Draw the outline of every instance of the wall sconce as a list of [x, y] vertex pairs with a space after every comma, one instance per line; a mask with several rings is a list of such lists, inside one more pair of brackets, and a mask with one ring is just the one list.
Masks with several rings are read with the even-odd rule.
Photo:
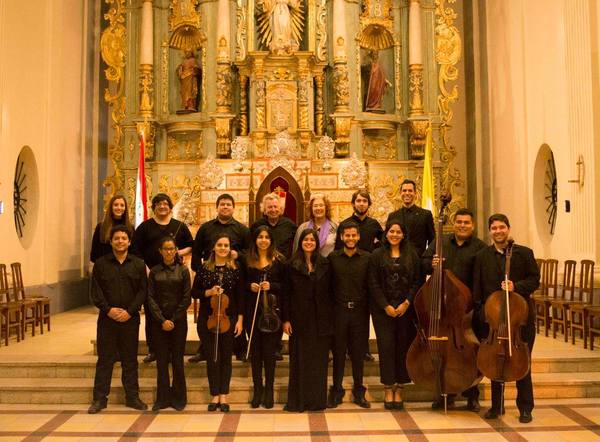
[[578, 183], [580, 189], [583, 188], [584, 184], [585, 174], [585, 166], [584, 162], [583, 155], [580, 154], [578, 157], [578, 161], [576, 162], [577, 170], [577, 179], [573, 179], [567, 181], [570, 183]]

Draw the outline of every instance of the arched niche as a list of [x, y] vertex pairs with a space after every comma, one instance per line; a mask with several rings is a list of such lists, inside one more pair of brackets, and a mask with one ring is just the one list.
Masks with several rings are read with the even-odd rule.
[[249, 215], [253, 216], [251, 223], [262, 216], [261, 205], [263, 197], [267, 194], [273, 192], [277, 192], [281, 195], [285, 191], [285, 209], [284, 214], [298, 225], [304, 222], [304, 200], [301, 188], [294, 177], [285, 169], [281, 166], [276, 168], [266, 176], [260, 186], [256, 196], [255, 210]]

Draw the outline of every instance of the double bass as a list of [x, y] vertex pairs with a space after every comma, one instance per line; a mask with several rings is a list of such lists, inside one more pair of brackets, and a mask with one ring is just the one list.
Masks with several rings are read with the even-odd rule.
[[444, 221], [444, 212], [451, 199], [451, 195], [445, 193], [441, 198], [441, 204], [436, 231], [436, 253], [439, 259], [438, 265], [434, 266], [432, 275], [419, 290], [415, 297], [414, 306], [417, 317], [417, 334], [408, 351], [406, 364], [409, 375], [415, 384], [434, 392], [437, 397], [444, 397], [445, 402], [448, 394], [458, 394], [475, 384], [481, 379], [476, 365], [478, 342], [471, 327], [471, 320], [473, 312], [473, 302], [470, 289], [449, 270], [443, 268], [442, 232]]
[[487, 338], [481, 343], [477, 360], [478, 369], [489, 379], [500, 382], [509, 382], [519, 380], [526, 376], [530, 368], [530, 351], [527, 343], [522, 340], [520, 330], [526, 324], [528, 316], [528, 303], [521, 295], [508, 289], [512, 251], [514, 240], [509, 239], [505, 251], [505, 272], [504, 277], [505, 289], [493, 292], [486, 300], [484, 307], [486, 321], [489, 325], [489, 333]]

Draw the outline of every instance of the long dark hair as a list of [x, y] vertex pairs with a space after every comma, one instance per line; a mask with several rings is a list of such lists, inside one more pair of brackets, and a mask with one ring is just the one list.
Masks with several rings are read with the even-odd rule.
[[[111, 229], [116, 224], [122, 224], [130, 231], [134, 230], [129, 218], [129, 213], [127, 200], [125, 196], [121, 194], [116, 194], [111, 197], [106, 208], [100, 230], [100, 240], [102, 243], [109, 244], [111, 239]], [[112, 208], [114, 201], [119, 199], [122, 199], [125, 204], [125, 210], [120, 221], [113, 217], [113, 212]]]
[[406, 226], [397, 219], [392, 219], [388, 221], [387, 220], [382, 240], [382, 245], [389, 250], [391, 247], [387, 239], [387, 235], [392, 226], [397, 225], [401, 230], [403, 234], [403, 237], [399, 245], [401, 255], [407, 247], [410, 247], [410, 244], [408, 240], [408, 236]]
[[319, 235], [316, 229], [305, 229], [300, 235], [298, 243], [298, 247], [296, 251], [293, 255], [290, 261], [293, 267], [297, 269], [302, 269], [305, 265], [305, 254], [302, 248], [302, 243], [306, 236], [312, 235], [316, 242], [316, 246], [310, 257], [310, 260], [314, 267], [316, 261], [319, 254]]
[[274, 239], [272, 233], [271, 229], [266, 225], [262, 225], [255, 229], [252, 233], [251, 245], [247, 257], [247, 263], [249, 267], [257, 267], [259, 264], [259, 253], [258, 248], [256, 244], [258, 237], [262, 232], [266, 232], [270, 240], [270, 244], [267, 250], [267, 258], [271, 264], [275, 259], [282, 259], [283, 255], [277, 251]]

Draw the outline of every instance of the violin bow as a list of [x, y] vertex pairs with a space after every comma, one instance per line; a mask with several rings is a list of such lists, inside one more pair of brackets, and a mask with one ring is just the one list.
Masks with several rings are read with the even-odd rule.
[[[255, 328], [255, 323], [260, 297], [260, 296], [262, 289], [262, 284], [259, 284], [259, 292], [258, 290], [255, 306], [252, 323], [248, 343], [246, 355], [246, 359], [248, 359], [250, 351], [253, 334], [254, 326]], [[265, 281], [266, 280], [267, 272], [265, 271], [263, 275], [263, 277], [261, 283]]]

